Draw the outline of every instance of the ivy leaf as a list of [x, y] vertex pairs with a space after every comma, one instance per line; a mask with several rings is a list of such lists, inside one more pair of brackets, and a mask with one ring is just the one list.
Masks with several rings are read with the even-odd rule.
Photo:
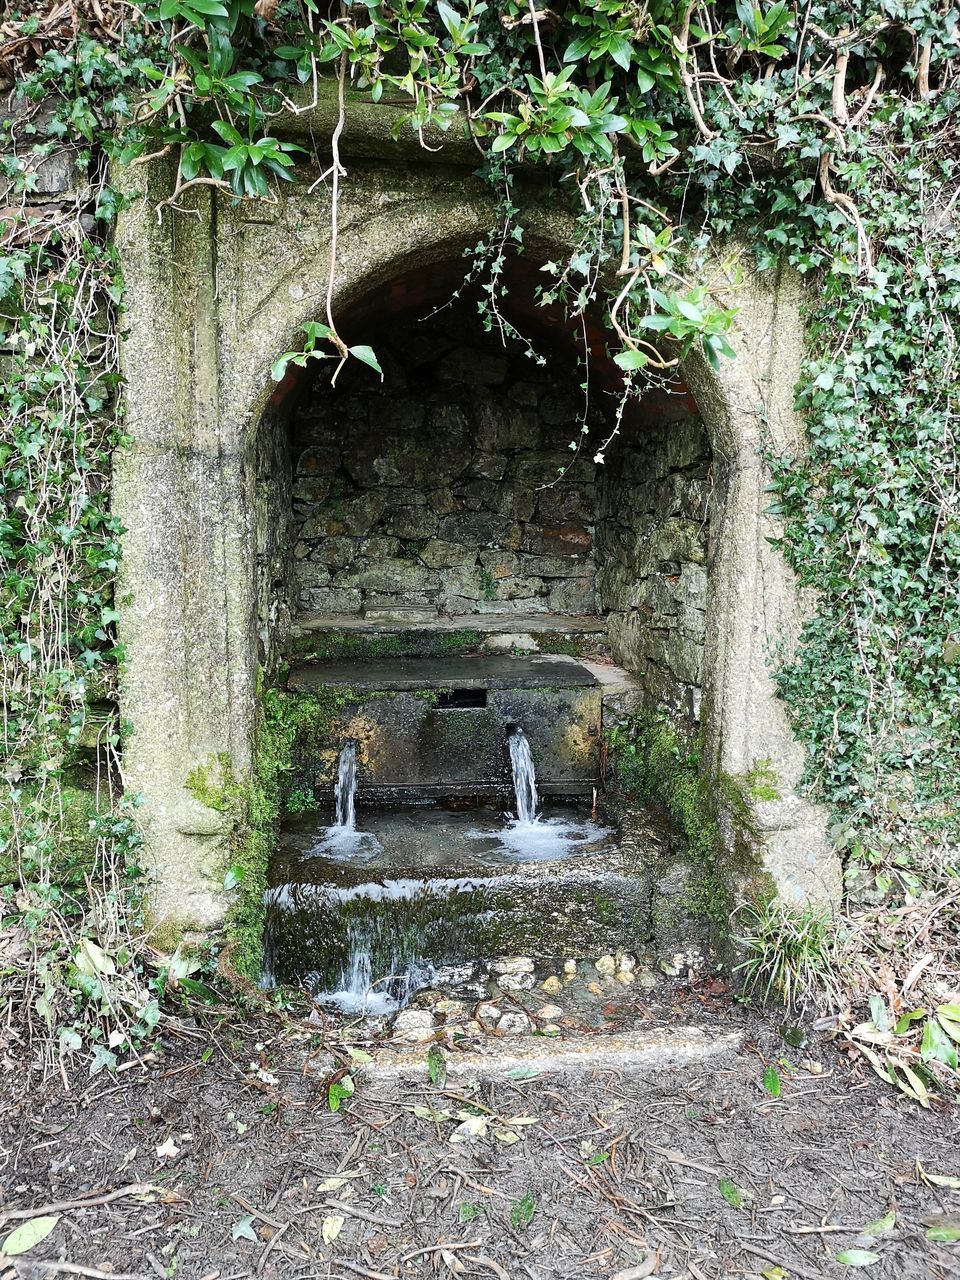
[[646, 366], [648, 359], [643, 353], [633, 350], [624, 350], [614, 355], [614, 363], [620, 368], [625, 371], [633, 371], [638, 370]]
[[244, 868], [238, 865], [234, 865], [229, 868], [224, 877], [223, 884], [224, 890], [229, 891], [237, 887], [243, 883], [244, 877]]
[[252, 1226], [253, 1220], [252, 1215], [244, 1215], [234, 1223], [231, 1232], [232, 1240], [247, 1239], [256, 1243], [258, 1238]]

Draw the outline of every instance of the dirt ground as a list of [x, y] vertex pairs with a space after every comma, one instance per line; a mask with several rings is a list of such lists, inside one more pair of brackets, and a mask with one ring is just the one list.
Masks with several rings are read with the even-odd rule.
[[[155, 1059], [109, 1076], [49, 1077], [42, 1083], [8, 1070], [0, 1104], [0, 1239], [34, 1212], [59, 1219], [50, 1234], [26, 1253], [0, 1261], [0, 1277], [103, 1276], [289, 1280], [336, 1277], [530, 1277], [607, 1277], [700, 1280], [724, 1277], [839, 1277], [856, 1272], [891, 1280], [960, 1278], [960, 1244], [931, 1240], [929, 1230], [960, 1225], [960, 1192], [925, 1179], [960, 1175], [960, 1128], [955, 1108], [923, 1111], [886, 1090], [870, 1073], [826, 1041], [791, 1049], [775, 1024], [720, 997], [678, 988], [656, 1016], [744, 1034], [740, 1047], [684, 1067], [605, 1069], [603, 1036], [596, 1036], [593, 1067], [577, 1072], [522, 1068], [511, 1077], [450, 1075], [444, 1087], [431, 1083], [425, 1068], [386, 1072], [375, 1063], [359, 1065], [355, 1093], [331, 1113], [329, 1036], [263, 1016], [254, 1021], [171, 1022]], [[766, 1066], [777, 1066], [782, 1096], [773, 1099], [762, 1083]]]

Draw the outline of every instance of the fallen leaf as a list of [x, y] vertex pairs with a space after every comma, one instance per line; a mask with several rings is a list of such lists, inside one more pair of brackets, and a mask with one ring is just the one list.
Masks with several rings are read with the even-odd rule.
[[878, 1236], [886, 1233], [893, 1229], [896, 1223], [896, 1212], [892, 1209], [880, 1218], [866, 1225], [863, 1229], [863, 1233], [872, 1236]]
[[953, 1243], [960, 1242], [960, 1226], [932, 1226], [927, 1229], [926, 1236], [928, 1240], [946, 1243]]
[[167, 1158], [172, 1159], [179, 1155], [180, 1149], [176, 1145], [171, 1135], [164, 1143], [156, 1147], [157, 1159], [163, 1159]]
[[324, 1218], [322, 1226], [322, 1236], [323, 1242], [328, 1244], [333, 1242], [339, 1234], [345, 1222], [345, 1218], [340, 1215], [331, 1215]]
[[348, 1170], [340, 1174], [331, 1176], [318, 1185], [316, 1189], [318, 1193], [334, 1191], [339, 1190], [351, 1180], [361, 1175], [361, 1171], [358, 1169], [354, 1170]]
[[53, 1231], [60, 1219], [59, 1215], [45, 1215], [30, 1219], [24, 1222], [7, 1236], [0, 1248], [0, 1255], [13, 1256], [25, 1253], [43, 1240]]
[[476, 1139], [485, 1135], [489, 1124], [489, 1117], [485, 1115], [471, 1115], [467, 1114], [451, 1135], [450, 1139], [451, 1143], [459, 1143]]
[[647, 1255], [641, 1263], [635, 1266], [619, 1271], [612, 1276], [610, 1280], [645, 1280], [654, 1275], [659, 1263], [659, 1254], [655, 1252]]
[[493, 1136], [504, 1145], [511, 1145], [521, 1141], [521, 1135], [514, 1130], [502, 1129], [493, 1129]]
[[718, 1188], [721, 1195], [731, 1206], [740, 1209], [743, 1205], [743, 1193], [741, 1188], [740, 1188], [728, 1178], [721, 1178], [718, 1183]]
[[256, 1243], [258, 1238], [252, 1226], [253, 1219], [251, 1215], [243, 1215], [232, 1227], [231, 1233], [233, 1240], [244, 1239], [248, 1239]]
[[789, 1273], [782, 1267], [778, 1265], [775, 1265], [765, 1270], [761, 1274], [765, 1280], [788, 1280]]
[[924, 1173], [925, 1180], [930, 1184], [948, 1189], [956, 1190], [960, 1190], [960, 1177], [948, 1175], [937, 1175]]
[[875, 1264], [880, 1261], [880, 1256], [870, 1251], [859, 1249], [848, 1249], [837, 1254], [836, 1259], [838, 1263], [857, 1268], [864, 1268]]

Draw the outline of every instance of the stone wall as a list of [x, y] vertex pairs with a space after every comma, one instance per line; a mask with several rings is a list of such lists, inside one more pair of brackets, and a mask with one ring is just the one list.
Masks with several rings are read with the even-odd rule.
[[595, 466], [582, 458], [554, 487], [544, 488], [570, 460], [569, 442], [578, 434], [582, 396], [575, 378], [565, 377], [553, 360], [545, 369], [514, 347], [505, 350], [497, 335], [487, 335], [456, 311], [425, 325], [403, 316], [395, 319], [388, 333], [371, 339], [386, 376], [381, 384], [373, 371], [353, 360], [332, 392], [325, 369], [294, 419], [292, 431], [293, 488], [291, 598], [295, 610], [344, 615], [399, 606], [420, 606], [449, 616], [494, 612], [589, 614], [597, 612], [593, 536], [596, 495]]
[[651, 705], [665, 707], [697, 724], [704, 680], [704, 650], [707, 595], [707, 552], [712, 488], [710, 446], [703, 423], [698, 416], [687, 415], [674, 420], [659, 419], [625, 428], [601, 471], [596, 541], [599, 563], [599, 594], [607, 616], [608, 639], [614, 658], [636, 674]]

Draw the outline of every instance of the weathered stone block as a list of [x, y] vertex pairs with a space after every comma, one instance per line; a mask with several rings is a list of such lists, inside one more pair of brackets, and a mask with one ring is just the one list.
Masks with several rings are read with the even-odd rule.
[[444, 541], [474, 546], [478, 549], [495, 545], [507, 546], [514, 524], [509, 518], [487, 512], [466, 512], [441, 519], [439, 527], [439, 538]]
[[422, 563], [433, 569], [442, 569], [467, 566], [475, 563], [477, 556], [476, 547], [466, 547], [459, 543], [443, 541], [438, 539], [431, 539], [420, 549], [419, 556]]
[[302, 536], [308, 538], [326, 535], [330, 536], [367, 534], [375, 528], [385, 509], [386, 501], [382, 493], [368, 491], [354, 497], [338, 499], [330, 505], [328, 511], [305, 523], [302, 529]]
[[309, 587], [302, 591], [298, 597], [298, 604], [301, 609], [328, 614], [350, 614], [359, 612], [362, 598], [360, 590], [340, 587], [324, 588]]
[[549, 587], [548, 597], [550, 610], [557, 613], [586, 614], [595, 613], [597, 606], [595, 584], [592, 577], [552, 581]]
[[395, 595], [410, 592], [426, 591], [436, 585], [435, 577], [427, 568], [412, 560], [385, 560], [348, 575], [343, 575], [335, 581], [338, 586]]
[[563, 525], [543, 528], [532, 525], [526, 526], [520, 544], [523, 550], [534, 554], [552, 556], [581, 556], [590, 552], [593, 546], [593, 536], [590, 528], [575, 522], [571, 522]]
[[430, 538], [437, 535], [438, 527], [438, 516], [427, 507], [406, 506], [392, 509], [385, 512], [381, 522], [383, 531], [400, 539], [411, 539]]

